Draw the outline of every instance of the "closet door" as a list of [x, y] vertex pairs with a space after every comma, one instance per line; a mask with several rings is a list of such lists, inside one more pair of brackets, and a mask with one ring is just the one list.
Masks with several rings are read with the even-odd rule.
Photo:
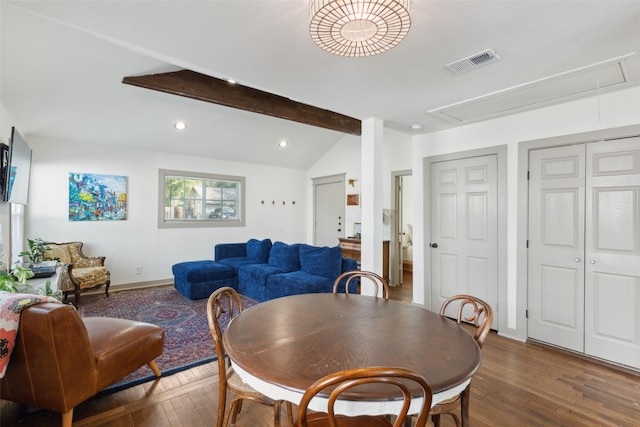
[[586, 184], [587, 188], [586, 204], [585, 301], [585, 353], [622, 364], [640, 369], [640, 137], [587, 144]]
[[584, 261], [585, 149], [583, 145], [557, 147], [531, 151], [529, 163], [529, 227], [528, 304], [528, 337], [580, 352], [584, 352]]

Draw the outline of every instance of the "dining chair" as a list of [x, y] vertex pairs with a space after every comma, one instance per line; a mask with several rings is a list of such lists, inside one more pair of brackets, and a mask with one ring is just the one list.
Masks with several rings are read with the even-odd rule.
[[[238, 294], [232, 287], [222, 287], [211, 294], [207, 303], [207, 314], [210, 331], [212, 335], [216, 351], [219, 379], [219, 401], [216, 427], [227, 426], [230, 420], [230, 425], [234, 425], [238, 413], [240, 412], [243, 400], [251, 400], [258, 403], [274, 407], [274, 427], [280, 427], [281, 401], [274, 401], [260, 393], [244, 382], [234, 370], [228, 360], [222, 339], [221, 317], [226, 314], [229, 322], [243, 311], [242, 302]], [[289, 425], [293, 425], [293, 415], [291, 403], [287, 402], [287, 408]], [[234, 396], [225, 414], [227, 392], [231, 392]]]
[[[439, 314], [444, 317], [452, 316], [451, 311], [447, 312], [447, 310], [450, 306], [454, 309], [455, 316], [453, 320], [460, 324], [463, 322], [471, 324], [475, 328], [474, 337], [481, 349], [491, 327], [493, 316], [493, 312], [489, 304], [478, 298], [468, 295], [455, 295], [445, 300], [441, 307]], [[467, 427], [463, 416], [461, 421], [456, 412], [459, 408], [462, 412], [463, 405], [466, 405], [465, 412], [468, 413], [468, 405], [470, 393], [470, 385], [468, 385], [461, 394], [450, 399], [440, 402], [431, 409], [432, 420], [435, 427], [438, 427], [440, 422], [440, 415], [446, 414], [452, 417], [457, 427]]]
[[[386, 280], [376, 273], [368, 271], [355, 270], [343, 273], [334, 281], [333, 294], [337, 293], [343, 284], [346, 292], [344, 293], [349, 294], [349, 285], [351, 281], [355, 279], [355, 284], [359, 280], [365, 279], [374, 284], [375, 290], [374, 296], [377, 297], [380, 287], [382, 290], [382, 298], [389, 300], [389, 294], [390, 296], [389, 286]], [[344, 284], [340, 283], [344, 281]]]
[[[411, 389], [420, 388], [422, 400], [415, 427], [424, 427], [427, 422], [432, 399], [432, 392], [431, 388], [424, 378], [413, 371], [405, 368], [389, 367], [367, 367], [340, 371], [326, 376], [313, 383], [305, 392], [298, 406], [298, 416], [295, 427], [366, 427], [402, 427], [407, 417], [412, 398]], [[335, 414], [335, 405], [342, 393], [352, 388], [373, 383], [384, 383], [386, 387], [378, 390], [385, 396], [378, 396], [376, 400], [383, 398], [387, 400], [397, 399], [403, 403], [393, 423], [384, 415], [366, 415], [348, 416]], [[328, 396], [327, 413], [319, 412], [307, 413], [310, 401], [320, 393], [323, 397]], [[326, 389], [325, 393], [321, 394]]]

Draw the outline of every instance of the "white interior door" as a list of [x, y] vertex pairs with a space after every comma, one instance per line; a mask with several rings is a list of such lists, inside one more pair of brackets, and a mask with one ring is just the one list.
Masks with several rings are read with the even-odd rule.
[[328, 246], [333, 247], [339, 244], [339, 238], [344, 236], [345, 223], [344, 219], [345, 211], [345, 199], [344, 176], [342, 179], [336, 178], [318, 179], [314, 180], [314, 244], [317, 246]]
[[585, 319], [585, 353], [640, 369], [640, 137], [622, 140], [587, 144], [586, 248], [585, 281], [586, 314]]
[[531, 338], [582, 352], [584, 347], [584, 196], [585, 190], [584, 145], [571, 146], [534, 150], [530, 154], [529, 175], [529, 227], [528, 304], [528, 334]]
[[430, 246], [431, 256], [432, 310], [437, 312], [447, 297], [457, 294], [469, 294], [485, 300], [493, 309], [494, 315], [493, 329], [497, 327], [498, 299], [497, 271], [498, 267], [497, 230], [497, 154], [431, 163], [431, 239]]

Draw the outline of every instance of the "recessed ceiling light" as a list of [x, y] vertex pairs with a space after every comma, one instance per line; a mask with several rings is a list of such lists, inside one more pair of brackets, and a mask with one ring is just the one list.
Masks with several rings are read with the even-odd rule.
[[422, 124], [418, 123], [413, 123], [415, 124], [411, 124], [411, 129], [414, 130], [421, 130], [423, 126]]
[[174, 128], [178, 130], [182, 130], [186, 129], [187, 126], [186, 123], [182, 122], [183, 121], [179, 121], [175, 123], [174, 124]]
[[287, 146], [288, 144], [289, 143], [285, 140], [283, 140], [279, 142], [279, 147], [283, 148]]

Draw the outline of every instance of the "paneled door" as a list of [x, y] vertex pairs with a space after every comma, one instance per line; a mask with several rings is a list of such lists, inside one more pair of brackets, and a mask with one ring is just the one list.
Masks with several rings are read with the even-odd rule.
[[314, 195], [314, 244], [317, 246], [327, 246], [332, 247], [339, 245], [339, 238], [345, 236], [345, 223], [344, 219], [345, 211], [345, 192], [344, 175], [336, 175], [336, 176], [317, 178], [313, 180]]
[[585, 277], [585, 353], [590, 355], [640, 369], [640, 137], [622, 140], [587, 144], [586, 214]]
[[498, 260], [497, 237], [497, 214], [498, 210], [497, 191], [497, 154], [431, 163], [431, 242], [429, 242], [431, 254], [432, 311], [438, 311], [446, 298], [456, 294], [469, 294], [482, 299], [492, 306], [494, 313], [493, 328], [497, 328], [497, 310], [498, 291], [497, 278]]
[[640, 138], [625, 139], [535, 150], [530, 153], [529, 226], [528, 328], [529, 337], [617, 363], [640, 369]]
[[528, 335], [532, 338], [580, 352], [584, 350], [584, 259], [585, 149], [584, 144], [535, 150], [530, 153], [529, 177], [529, 221], [528, 310]]

